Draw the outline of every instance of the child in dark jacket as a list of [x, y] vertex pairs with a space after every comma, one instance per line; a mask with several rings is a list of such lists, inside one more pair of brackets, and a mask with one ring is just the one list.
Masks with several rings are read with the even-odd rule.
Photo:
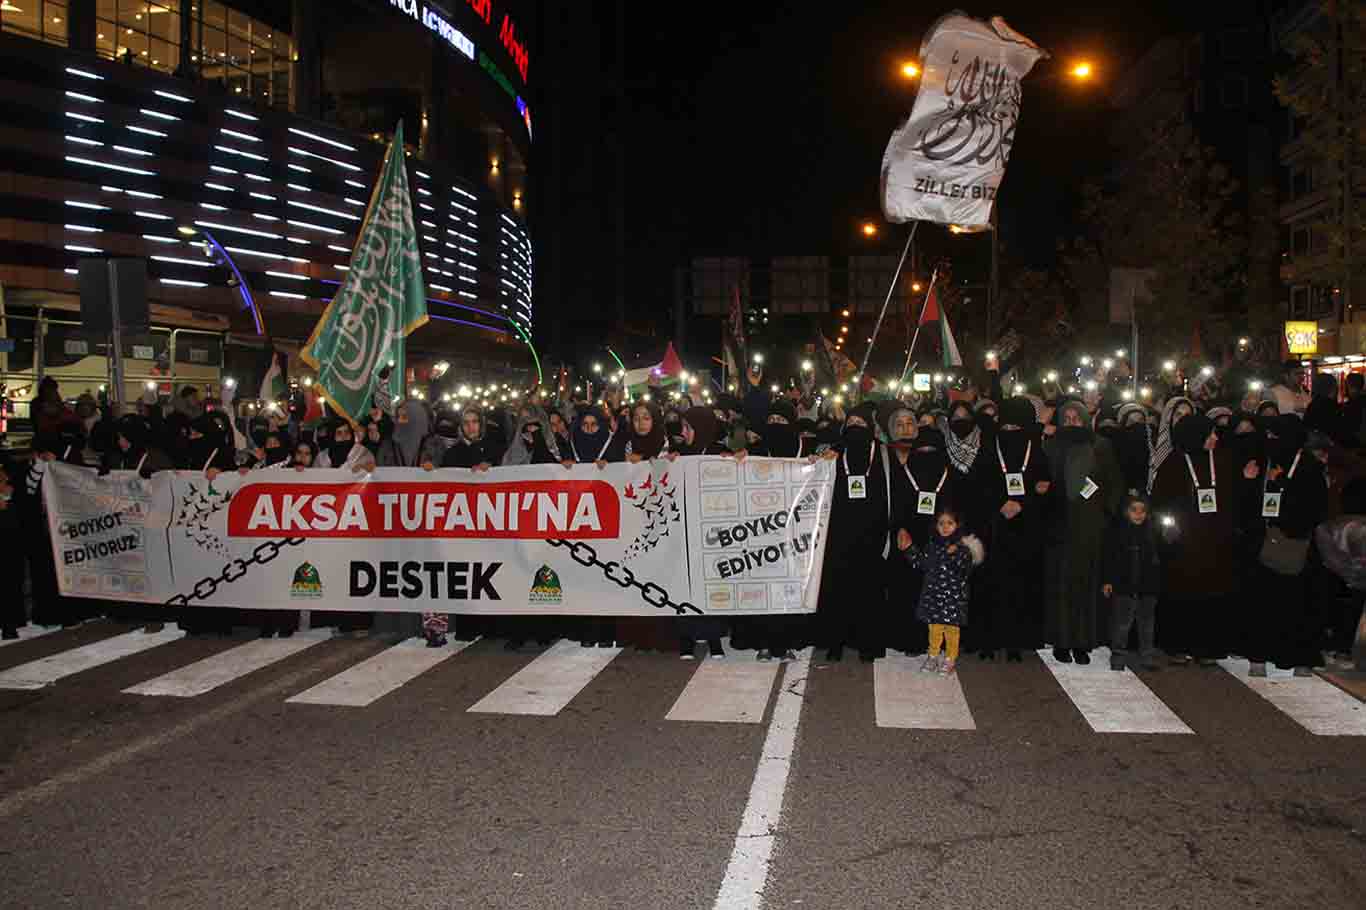
[[1142, 497], [1131, 495], [1124, 498], [1121, 519], [1107, 531], [1102, 567], [1103, 595], [1112, 599], [1111, 624], [1111, 670], [1122, 671], [1127, 665], [1130, 630], [1136, 625], [1142, 669], [1152, 671], [1159, 669], [1154, 659], [1155, 609], [1161, 581], [1161, 569], [1156, 540], [1149, 522], [1148, 502]]
[[[936, 513], [934, 529], [928, 540], [916, 544], [904, 528], [898, 532], [897, 545], [910, 565], [923, 571], [922, 589], [916, 612], [916, 619], [927, 624], [929, 632], [928, 655], [921, 670], [951, 675], [955, 672], [958, 657], [961, 627], [967, 623], [970, 594], [969, 578], [974, 568], [984, 561], [985, 549], [977, 537], [964, 533], [958, 511], [942, 503]], [[946, 651], [942, 663], [939, 655], [941, 647]]]

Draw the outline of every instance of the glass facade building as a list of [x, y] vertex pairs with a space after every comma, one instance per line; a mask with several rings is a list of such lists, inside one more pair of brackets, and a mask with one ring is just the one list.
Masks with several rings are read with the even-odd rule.
[[[59, 31], [72, 5], [35, 0], [4, 0], [0, 21], [0, 81], [7, 91], [7, 119], [0, 127], [0, 249], [1, 319], [38, 311], [79, 313], [79, 261], [92, 256], [145, 258], [154, 324], [172, 310], [200, 315], [229, 334], [303, 341], [343, 280], [389, 137], [290, 112], [298, 71], [294, 36], [214, 1], [172, 5], [122, 0], [83, 0], [95, 43], [92, 53]], [[522, 360], [533, 328], [532, 293], [533, 251], [520, 197], [508, 183], [513, 157], [523, 172], [528, 135], [515, 156], [507, 155], [510, 142], [501, 132], [491, 154], [444, 155], [424, 145], [429, 119], [444, 109], [424, 100], [415, 122], [406, 119], [408, 173], [432, 321], [412, 337], [410, 346], [448, 355]], [[471, 63], [455, 75], [483, 91], [486, 71]], [[193, 9], [191, 59], [182, 60], [185, 7]], [[400, 31], [385, 2], [376, 7], [394, 31]], [[421, 27], [412, 34], [416, 43], [431, 40]], [[435, 41], [428, 60], [447, 51]], [[362, 60], [354, 67], [361, 78], [369, 66]]]

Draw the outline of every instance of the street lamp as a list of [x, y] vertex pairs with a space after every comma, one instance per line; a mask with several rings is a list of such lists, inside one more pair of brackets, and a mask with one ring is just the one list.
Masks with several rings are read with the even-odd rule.
[[809, 360], [803, 360], [801, 366], [802, 370], [805, 372], [810, 372], [813, 368], [813, 363]]
[[903, 64], [901, 68], [901, 73], [904, 78], [909, 79], [917, 79], [921, 74], [921, 70], [918, 64], [914, 61], [908, 61]]
[[878, 232], [877, 226], [871, 222], [865, 222], [861, 229], [864, 236], [869, 238], [876, 236]]
[[1093, 65], [1088, 61], [1083, 60], [1075, 63], [1069, 71], [1069, 75], [1079, 81], [1085, 81], [1090, 79], [1094, 74]]
[[919, 293], [922, 288], [921, 284], [917, 281], [913, 281], [911, 288], [914, 293]]
[[245, 307], [251, 314], [258, 337], [265, 335], [263, 319], [245, 279], [228, 252], [213, 236], [209, 231], [196, 225], [180, 225], [176, 228], [178, 233], [188, 238], [203, 237], [204, 242], [203, 247], [206, 257], [214, 258], [229, 269], [232, 275], [229, 286], [235, 287], [242, 299]]

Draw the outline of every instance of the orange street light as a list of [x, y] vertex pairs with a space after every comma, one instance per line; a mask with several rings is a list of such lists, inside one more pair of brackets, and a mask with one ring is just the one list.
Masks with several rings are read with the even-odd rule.
[[865, 222], [862, 226], [862, 233], [867, 237], [874, 237], [877, 233], [877, 226], [871, 222]]
[[921, 74], [921, 70], [918, 64], [912, 60], [903, 64], [901, 68], [902, 76], [908, 79], [917, 79]]
[[915, 293], [920, 292], [922, 288], [921, 284], [917, 281], [912, 283], [911, 289]]
[[1090, 79], [1094, 73], [1093, 65], [1088, 61], [1083, 60], [1076, 63], [1069, 71], [1069, 75], [1075, 79], [1080, 81], [1084, 81]]

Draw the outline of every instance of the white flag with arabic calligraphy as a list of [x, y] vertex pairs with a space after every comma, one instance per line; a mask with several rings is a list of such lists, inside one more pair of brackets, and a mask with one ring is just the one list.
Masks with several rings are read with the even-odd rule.
[[909, 119], [894, 132], [884, 154], [881, 173], [882, 205], [887, 220], [896, 223], [920, 220], [985, 230], [990, 224], [992, 207], [1010, 155], [1021, 106], [1021, 81], [1046, 52], [997, 17], [985, 23], [955, 11], [940, 18], [930, 29], [921, 48], [922, 81]]

